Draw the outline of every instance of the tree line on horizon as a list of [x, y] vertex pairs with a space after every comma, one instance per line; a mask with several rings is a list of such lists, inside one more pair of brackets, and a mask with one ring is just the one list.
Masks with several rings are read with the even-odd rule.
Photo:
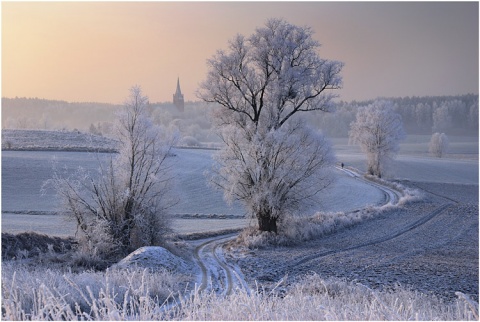
[[[8, 98], [2, 97], [2, 129], [78, 130], [95, 134], [108, 135], [116, 113], [122, 105], [88, 102], [84, 103], [32, 98]], [[401, 116], [407, 134], [417, 134], [430, 135], [437, 132], [443, 132], [454, 135], [479, 136], [479, 116], [478, 95], [470, 94], [452, 96], [436, 96], [385, 98], [393, 103], [395, 112]], [[179, 112], [172, 103], [164, 102], [150, 104], [155, 121], [159, 124], [165, 126], [173, 125], [179, 128], [180, 132], [190, 142], [214, 142], [219, 140], [211, 131], [212, 125], [210, 116], [213, 106], [199, 101], [185, 102], [185, 109], [183, 113]], [[359, 107], [366, 106], [374, 102], [374, 100], [367, 101], [335, 102], [335, 112], [310, 115], [307, 121], [330, 137], [348, 137], [350, 125], [354, 120]]]

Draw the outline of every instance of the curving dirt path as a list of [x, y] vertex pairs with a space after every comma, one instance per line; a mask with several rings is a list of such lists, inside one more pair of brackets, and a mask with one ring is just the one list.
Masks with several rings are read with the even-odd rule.
[[248, 290], [248, 286], [243, 277], [239, 269], [232, 263], [227, 263], [224, 257], [223, 246], [230, 241], [236, 238], [236, 234], [230, 234], [228, 235], [220, 236], [207, 240], [196, 247], [194, 253], [195, 260], [200, 268], [201, 273], [199, 277], [199, 286], [198, 290], [201, 292], [206, 290], [210, 291], [212, 290], [219, 294], [226, 295], [230, 295], [235, 288], [243, 288]]
[[[198, 291], [212, 290], [219, 294], [227, 295], [231, 294], [234, 288], [245, 288], [249, 292], [249, 287], [243, 276], [240, 269], [232, 263], [227, 263], [223, 255], [223, 246], [235, 238], [237, 234], [229, 234], [208, 239], [197, 246], [194, 251], [194, 257], [200, 269], [200, 274], [198, 280]], [[397, 203], [402, 194], [397, 191], [374, 182], [367, 180], [352, 170], [337, 167], [337, 169], [344, 172], [348, 175], [380, 190], [384, 193], [385, 197], [383, 204], [393, 203]], [[325, 253], [317, 253], [301, 258], [295, 265], [300, 265], [317, 258], [339, 252], [361, 247], [363, 245], [358, 245], [353, 248], [348, 248], [341, 250], [328, 251]]]
[[277, 281], [288, 274], [287, 284], [314, 272], [326, 278], [333, 276], [359, 282], [373, 288], [382, 289], [393, 289], [398, 284], [423, 292], [433, 293], [446, 299], [454, 298], [456, 290], [470, 295], [478, 301], [478, 185], [471, 185], [406, 183], [423, 190], [425, 196], [421, 201], [411, 202], [403, 206], [385, 210], [374, 218], [357, 225], [299, 246], [271, 248], [251, 251], [247, 256], [234, 258], [241, 267], [249, 284], [257, 281], [267, 288], [275, 286]]
[[[236, 235], [221, 236], [204, 242], [195, 249], [195, 256], [202, 272], [200, 280], [201, 290], [214, 290], [220, 294], [228, 295], [237, 287], [249, 288], [247, 284], [254, 286], [258, 282], [265, 290], [274, 289], [282, 291], [278, 284], [281, 279], [284, 287], [296, 280], [314, 272], [324, 277], [338, 277], [358, 282], [375, 289], [394, 289], [398, 284], [425, 293], [433, 293], [448, 300], [454, 298], [457, 291], [467, 294], [478, 302], [478, 185], [446, 184], [403, 182], [404, 185], [421, 190], [424, 195], [423, 200], [408, 203], [400, 207], [387, 208], [370, 220], [298, 246], [270, 248], [225, 254], [222, 247]], [[396, 204], [401, 196], [397, 191], [365, 179], [349, 169], [338, 169], [383, 191], [385, 195], [384, 204]]]
[[341, 168], [337, 166], [335, 168], [346, 173], [348, 175], [366, 184], [378, 189], [384, 193], [385, 199], [382, 205], [390, 204], [397, 204], [402, 195], [400, 192], [391, 188], [367, 179], [362, 175], [355, 171], [347, 168]]

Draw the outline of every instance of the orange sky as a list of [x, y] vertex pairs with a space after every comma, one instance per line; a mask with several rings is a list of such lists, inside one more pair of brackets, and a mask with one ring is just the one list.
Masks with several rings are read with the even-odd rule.
[[344, 88], [339, 92], [340, 98], [348, 101], [375, 98], [379, 96], [448, 95], [478, 93], [478, 38], [478, 2], [462, 3], [388, 3], [256, 2], [2, 2], [2, 97], [34, 97], [72, 101], [89, 101], [113, 103], [122, 103], [132, 85], [139, 84], [152, 102], [171, 100], [179, 76], [185, 100], [197, 100], [194, 93], [206, 74], [206, 61], [219, 49], [226, 48], [228, 40], [238, 33], [249, 35], [269, 18], [280, 17], [294, 24], [311, 26], [315, 32], [314, 36], [322, 45], [320, 52], [322, 57], [344, 61]]

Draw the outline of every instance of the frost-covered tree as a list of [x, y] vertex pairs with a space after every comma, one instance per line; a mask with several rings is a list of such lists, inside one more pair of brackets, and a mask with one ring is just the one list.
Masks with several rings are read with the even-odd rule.
[[478, 129], [479, 125], [479, 111], [478, 96], [471, 104], [469, 107], [469, 112], [467, 118], [467, 119], [471, 129], [472, 128]]
[[216, 157], [217, 163], [212, 172], [211, 180], [214, 185], [224, 190], [225, 196], [228, 201], [238, 200], [243, 203], [249, 215], [257, 219], [259, 230], [277, 232], [277, 221], [282, 219], [286, 214], [300, 210], [314, 201], [317, 194], [332, 182], [330, 171], [334, 159], [330, 144], [323, 135], [307, 126], [300, 120], [296, 121], [292, 120], [277, 130], [252, 131], [247, 134], [234, 125], [222, 127], [222, 137], [226, 145]]
[[111, 158], [107, 163], [101, 163], [97, 173], [90, 173], [81, 168], [72, 177], [64, 177], [57, 171], [49, 182], [55, 189], [68, 215], [75, 220], [83, 245], [104, 253], [115, 252], [125, 254], [141, 246], [158, 244], [168, 228], [167, 210], [172, 204], [172, 199], [169, 195], [172, 178], [168, 161], [174, 138], [152, 123], [148, 111], [148, 98], [142, 95], [140, 87], [132, 87], [124, 108], [119, 114], [115, 126], [115, 133], [119, 146], [119, 153]]
[[429, 152], [433, 154], [435, 156], [440, 158], [447, 152], [449, 143], [447, 135], [444, 133], [439, 133], [437, 132], [432, 135], [429, 146]]
[[219, 51], [208, 62], [208, 77], [201, 85], [199, 96], [205, 101], [219, 104], [219, 108], [214, 114], [214, 121], [226, 148], [216, 157], [219, 165], [214, 171], [212, 182], [223, 189], [227, 199], [242, 201], [250, 215], [257, 218], [260, 231], [277, 231], [277, 221], [289, 211], [293, 210], [305, 200], [315, 195], [325, 187], [325, 168], [332, 163], [331, 152], [323, 137], [292, 117], [299, 112], [316, 111], [329, 111], [333, 108], [332, 100], [335, 96], [331, 90], [340, 88], [342, 63], [320, 58], [317, 51], [319, 44], [312, 36], [312, 30], [307, 27], [299, 27], [279, 19], [271, 19], [249, 37], [238, 35], [230, 41], [228, 51]]
[[441, 106], [433, 111], [433, 125], [432, 130], [434, 131], [445, 130], [451, 128], [452, 124], [452, 118], [451, 114], [455, 111], [452, 111], [451, 106], [452, 105], [447, 102], [442, 102]]
[[393, 104], [390, 101], [378, 100], [367, 106], [359, 108], [355, 121], [351, 123], [350, 136], [354, 143], [358, 143], [367, 156], [367, 161], [368, 173], [374, 175], [381, 176], [387, 163], [395, 156], [399, 149], [399, 143], [405, 136], [401, 117], [394, 110]]

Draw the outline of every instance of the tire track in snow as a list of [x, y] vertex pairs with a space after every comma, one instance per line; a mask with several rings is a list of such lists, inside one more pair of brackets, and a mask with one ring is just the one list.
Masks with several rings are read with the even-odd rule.
[[218, 256], [217, 250], [222, 247], [225, 242], [221, 242], [223, 243], [216, 243], [213, 249], [213, 253], [214, 257], [217, 262], [222, 268], [225, 273], [225, 288], [224, 295], [230, 295], [232, 291], [232, 286], [233, 282], [231, 269], [230, 268], [222, 258], [221, 260]]
[[[302, 265], [310, 261], [323, 257], [353, 250], [385, 242], [396, 238], [421, 226], [448, 209], [453, 204], [449, 203], [441, 206], [425, 216], [403, 227], [392, 234], [371, 240], [367, 242], [344, 248], [321, 252], [307, 256], [295, 262], [292, 266]], [[337, 169], [342, 171], [357, 179], [361, 180], [368, 184], [377, 188], [383, 191], [386, 197], [385, 205], [390, 203], [394, 204], [398, 203], [400, 196], [399, 192], [381, 184], [365, 179], [352, 170], [336, 167]], [[455, 202], [453, 199], [447, 198]]]
[[246, 284], [234, 268], [227, 263], [224, 258], [219, 255], [224, 244], [236, 237], [236, 234], [232, 235], [223, 236], [205, 242], [196, 247], [194, 254], [196, 260], [201, 270], [201, 280], [199, 290], [200, 293], [210, 287], [224, 295], [231, 295], [235, 283], [236, 285], [244, 288]]
[[433, 192], [432, 191], [425, 188], [420, 187], [416, 184], [413, 182], [409, 182], [410, 184], [414, 186], [418, 189], [422, 190], [428, 193], [436, 196], [450, 201], [456, 204], [459, 204], [459, 201], [456, 200], [446, 196]]
[[[196, 247], [194, 254], [196, 260], [201, 270], [201, 280], [199, 290], [201, 292], [209, 288], [220, 291], [224, 295], [228, 295], [232, 293], [234, 283], [235, 279], [237, 286], [246, 288], [248, 293], [248, 287], [246, 283], [233, 267], [228, 264], [223, 257], [221, 259], [218, 254], [221, 250], [223, 245], [235, 237], [235, 235], [228, 235], [219, 237], [205, 242]], [[341, 249], [314, 254], [297, 261], [294, 266], [303, 264], [317, 258], [348, 251], [375, 244], [395, 238], [423, 224], [438, 214], [434, 212], [428, 216], [424, 217], [417, 221], [405, 227], [396, 233], [361, 244]], [[400, 193], [395, 190], [364, 178], [353, 171], [344, 168], [336, 167], [339, 170], [344, 172], [350, 176], [376, 188], [381, 190], [385, 196], [384, 205], [391, 203], [393, 204], [397, 203], [400, 197]], [[446, 209], [440, 209], [440, 212]]]
[[452, 204], [445, 204], [435, 210], [429, 214], [410, 224], [404, 227], [398, 231], [389, 235], [379, 238], [374, 239], [367, 242], [363, 243], [357, 245], [339, 249], [318, 253], [305, 257], [298, 261], [293, 264], [292, 266], [302, 265], [312, 260], [331, 255], [349, 251], [385, 242], [391, 240], [400, 236], [417, 228], [426, 223], [441, 213], [449, 208]]
[[206, 288], [208, 284], [208, 272], [207, 267], [202, 260], [200, 256], [200, 253], [202, 250], [209, 242], [207, 242], [202, 244], [197, 247], [196, 248], [194, 252], [194, 256], [201, 270], [201, 280], [200, 285], [198, 291], [201, 292], [206, 289]]
[[344, 172], [350, 176], [363, 182], [380, 190], [384, 193], [385, 197], [385, 202], [382, 204], [385, 205], [390, 203], [394, 204], [398, 203], [399, 200], [401, 196], [401, 193], [389, 187], [383, 185], [379, 183], [374, 182], [365, 178], [354, 171], [349, 169], [343, 168], [336, 166], [336, 169]]

